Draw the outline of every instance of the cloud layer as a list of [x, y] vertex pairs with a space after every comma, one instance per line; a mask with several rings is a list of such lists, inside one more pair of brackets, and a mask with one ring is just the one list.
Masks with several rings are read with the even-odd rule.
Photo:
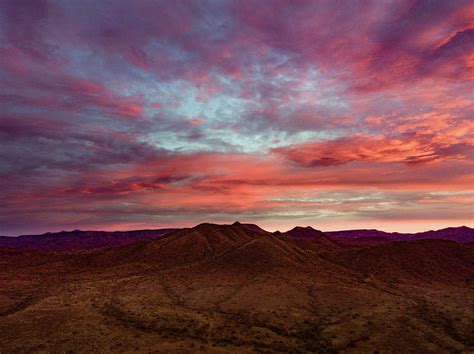
[[0, 235], [77, 228], [118, 229], [192, 224], [203, 221], [227, 222], [239, 219], [260, 223], [270, 228], [286, 228], [296, 224], [309, 224], [320, 228], [377, 227], [394, 230], [412, 230], [473, 223], [474, 6], [471, 1], [261, 1], [47, 1], [6, 0], [0, 2], [0, 175], [3, 181], [1, 193]]

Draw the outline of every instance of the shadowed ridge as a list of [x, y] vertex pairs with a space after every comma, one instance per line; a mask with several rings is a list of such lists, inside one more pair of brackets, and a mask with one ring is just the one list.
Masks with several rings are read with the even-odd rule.
[[349, 239], [359, 239], [372, 238], [389, 237], [390, 233], [374, 229], [358, 229], [354, 230], [350, 230], [332, 231], [324, 232], [330, 236], [337, 237]]
[[319, 237], [326, 236], [322, 231], [318, 230], [315, 229], [310, 226], [304, 227], [297, 226], [292, 229], [284, 233], [290, 236], [297, 237]]
[[453, 241], [461, 243], [467, 243], [474, 242], [474, 229], [464, 226], [458, 227], [450, 227], [438, 230], [432, 230], [424, 232], [417, 233], [412, 235], [412, 239], [426, 239], [430, 238], [435, 239], [440, 239]]
[[97, 236], [107, 235], [120, 236], [136, 235], [138, 236], [142, 235], [157, 234], [163, 234], [171, 232], [177, 230], [177, 228], [164, 228], [160, 229], [142, 229], [138, 230], [118, 231], [108, 231], [86, 230], [81, 230], [77, 229], [70, 231], [48, 232], [41, 234], [29, 234], [16, 236], [16, 238], [34, 238], [59, 237], [74, 237]]
[[55, 233], [47, 233], [40, 235], [24, 235], [16, 237], [0, 237], [0, 247], [8, 247], [20, 249], [51, 251], [86, 251], [97, 250], [126, 245], [139, 241], [160, 237], [176, 230], [170, 228], [166, 229], [145, 230], [125, 231], [116, 231], [112, 232], [104, 231], [84, 231], [80, 230], [68, 231], [63, 231]]

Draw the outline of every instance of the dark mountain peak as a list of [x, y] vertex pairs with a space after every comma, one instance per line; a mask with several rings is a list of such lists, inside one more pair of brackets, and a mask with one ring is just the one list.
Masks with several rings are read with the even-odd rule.
[[58, 232], [47, 232], [42, 234], [34, 235], [29, 234], [27, 235], [21, 235], [17, 237], [48, 237], [54, 236], [52, 237], [68, 236], [72, 236], [81, 235], [87, 233], [87, 231], [80, 230], [78, 229], [74, 229], [76, 230], [67, 231], [63, 230]]
[[216, 231], [225, 233], [227, 231], [240, 229], [244, 229], [244, 227], [242, 223], [236, 222], [232, 224], [219, 224], [211, 223], [205, 222], [207, 223], [201, 223], [189, 229], [201, 232]]
[[354, 229], [350, 230], [346, 230], [330, 231], [328, 233], [367, 233], [387, 233], [387, 232], [376, 229]]
[[216, 224], [205, 222], [206, 223], [201, 223], [191, 228], [192, 229], [200, 229], [216, 227], [220, 226], [222, 225]]
[[218, 233], [224, 236], [232, 236], [241, 235], [238, 237], [243, 237], [245, 238], [249, 236], [254, 237], [257, 235], [272, 234], [255, 224], [241, 223], [237, 221], [232, 224], [223, 224], [203, 223], [196, 226], [190, 229], [197, 232], [205, 234], [214, 234]]
[[201, 223], [189, 229], [183, 229], [184, 233], [190, 235], [189, 231], [202, 235], [213, 238], [214, 235], [217, 239], [228, 238], [232, 239], [236, 237], [238, 238], [245, 237], [254, 233], [246, 228], [243, 224], [238, 223], [230, 224], [221, 224], [205, 223]]
[[314, 230], [316, 231], [313, 227], [309, 226], [304, 227], [302, 226], [296, 226], [291, 230], [290, 231], [294, 230], [298, 230], [301, 231], [305, 230], [309, 231], [310, 230]]
[[322, 231], [314, 229], [313, 227], [309, 226], [304, 227], [298, 226], [297, 226], [292, 229], [284, 233], [286, 234], [295, 237], [318, 237], [325, 236], [325, 235]]

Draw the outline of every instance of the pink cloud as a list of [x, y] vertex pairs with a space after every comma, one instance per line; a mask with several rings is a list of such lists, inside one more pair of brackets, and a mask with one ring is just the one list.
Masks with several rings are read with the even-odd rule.
[[189, 120], [188, 119], [188, 124], [192, 126], [198, 126], [203, 124], [204, 122], [204, 118], [202, 117], [196, 117]]

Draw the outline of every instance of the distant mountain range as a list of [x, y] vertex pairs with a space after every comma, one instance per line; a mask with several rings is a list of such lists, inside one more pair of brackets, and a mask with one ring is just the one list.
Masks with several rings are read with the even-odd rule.
[[160, 237], [177, 229], [166, 228], [168, 229], [145, 230], [125, 231], [108, 232], [104, 231], [83, 231], [79, 230], [69, 231], [63, 231], [55, 233], [47, 233], [39, 235], [24, 235], [16, 237], [0, 237], [0, 247], [6, 247], [22, 249], [58, 251], [74, 250], [96, 250], [125, 245], [138, 241]]
[[454, 241], [460, 243], [467, 243], [474, 242], [474, 229], [464, 226], [458, 227], [451, 227], [438, 230], [433, 230], [415, 233], [410, 233], [386, 232], [373, 229], [350, 230], [340, 231], [325, 232], [327, 235], [341, 238], [357, 240], [358, 239], [368, 239], [388, 241], [407, 241], [427, 239], [437, 239]]
[[[39, 235], [24, 235], [16, 237], [0, 237], [0, 247], [6, 247], [20, 249], [66, 251], [97, 250], [126, 245], [137, 241], [157, 238], [178, 230], [186, 230], [188, 229], [167, 228], [165, 229], [122, 231], [109, 232], [103, 231], [84, 231], [78, 230], [53, 233], [47, 233]], [[237, 222], [233, 225], [240, 225], [244, 228], [256, 233], [263, 233], [278, 236], [284, 236], [300, 238], [317, 237], [325, 240], [328, 245], [342, 244], [348, 245], [369, 245], [397, 241], [412, 241], [426, 239], [448, 240], [460, 243], [469, 243], [474, 242], [474, 229], [465, 226], [448, 228], [416, 233], [408, 233], [386, 232], [373, 229], [350, 230], [323, 232], [309, 226], [305, 227], [298, 226], [286, 232], [270, 232], [254, 224]]]

